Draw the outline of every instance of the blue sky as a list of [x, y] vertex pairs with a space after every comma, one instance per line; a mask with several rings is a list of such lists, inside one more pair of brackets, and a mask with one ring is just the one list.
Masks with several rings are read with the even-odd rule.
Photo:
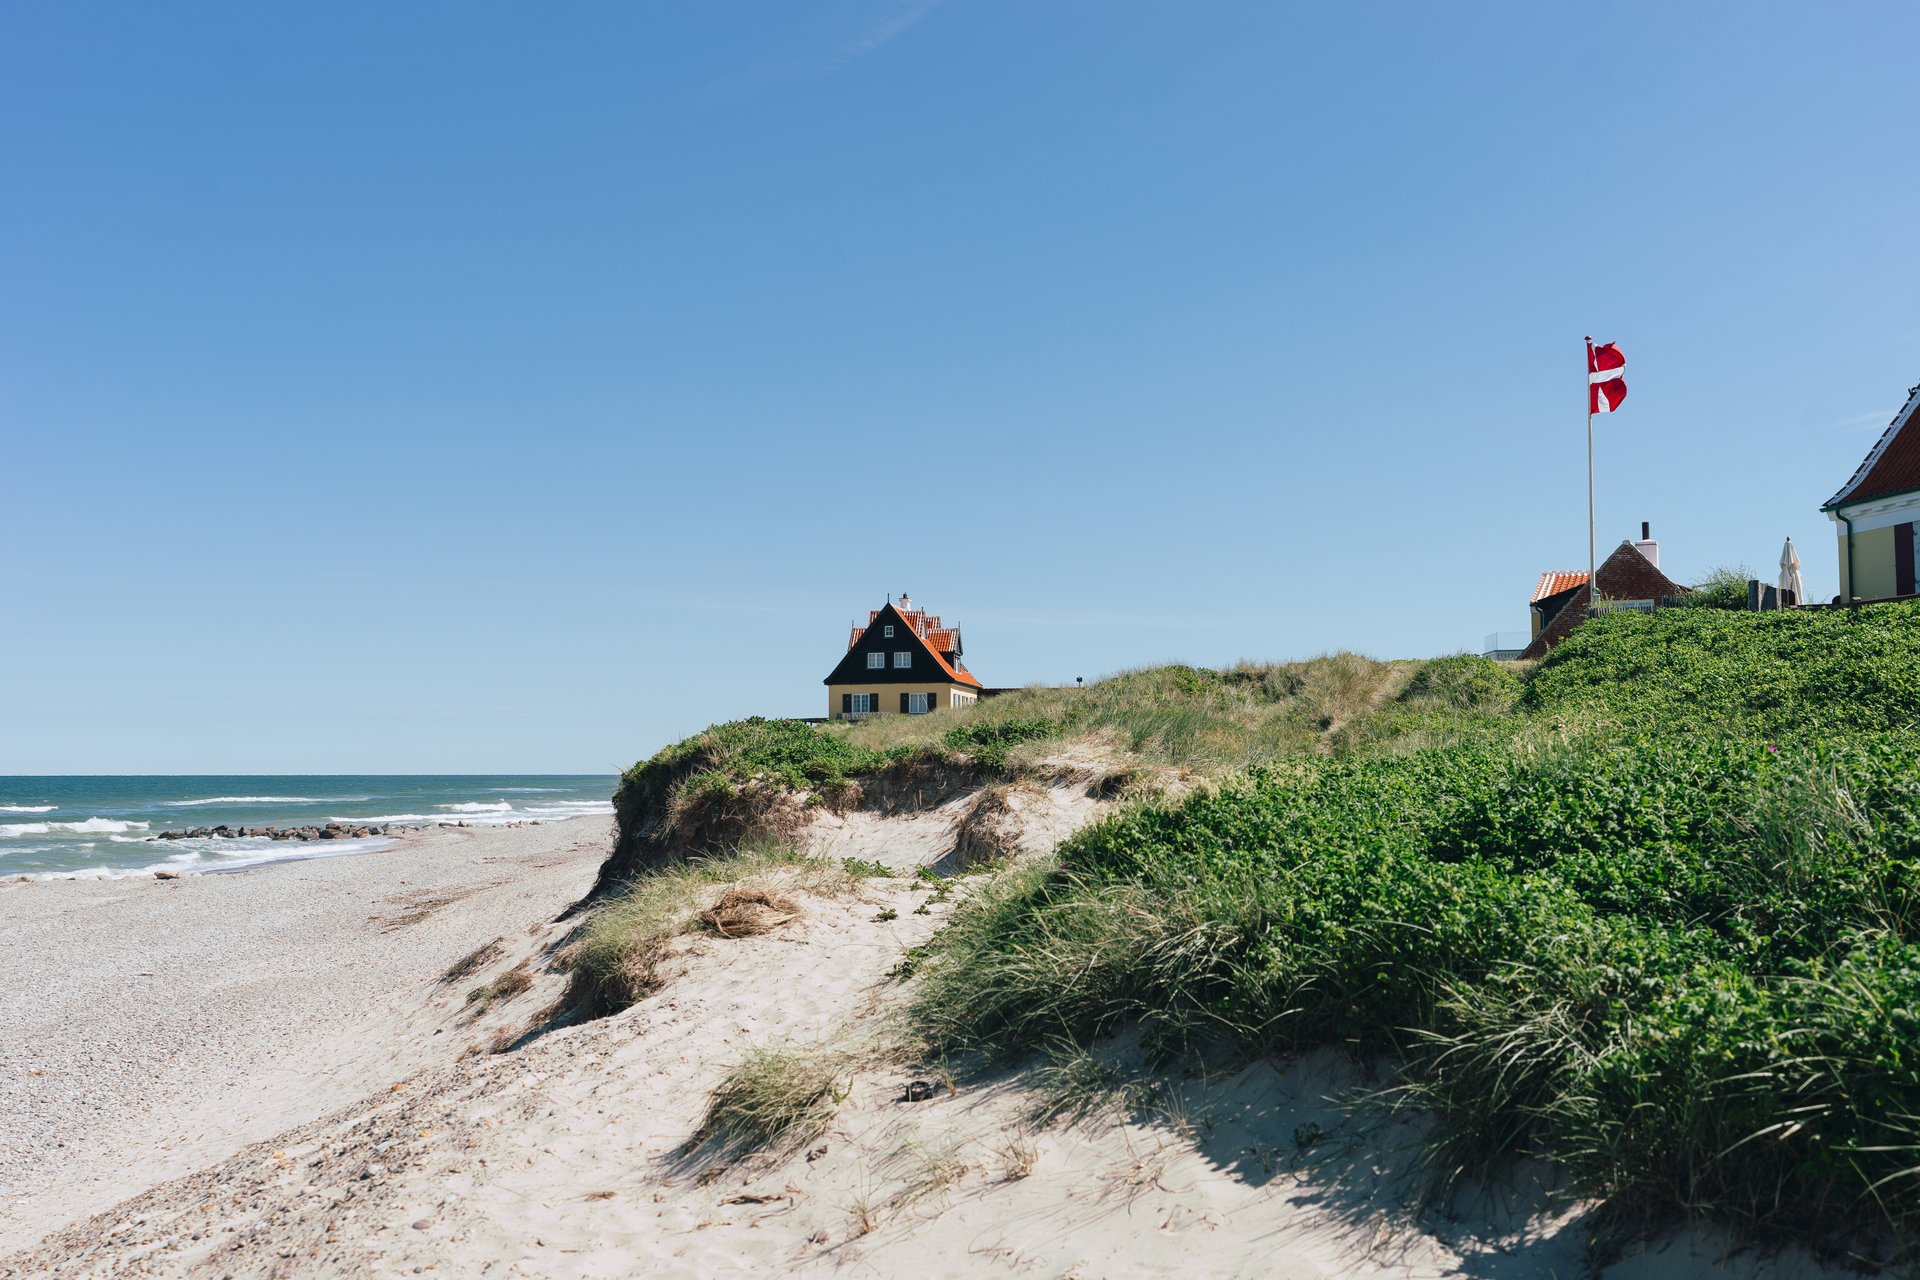
[[457, 4], [12, 6], [0, 20], [0, 458], [0, 772], [613, 770], [706, 723], [749, 714], [817, 714], [848, 623], [902, 590], [965, 628], [970, 665], [990, 684], [1061, 681], [1165, 659], [1215, 664], [1351, 648], [1379, 656], [1431, 656], [1519, 627], [1537, 573], [1586, 563], [1583, 334], [1618, 341], [1629, 357], [1627, 406], [1598, 427], [1602, 549], [1651, 519], [1677, 578], [1743, 562], [1769, 574], [1785, 534], [1802, 546], [1814, 594], [1837, 589], [1832, 534], [1819, 508], [1920, 377], [1916, 9], [1890, 5], [1325, 5], [842, 0], [719, 5]]

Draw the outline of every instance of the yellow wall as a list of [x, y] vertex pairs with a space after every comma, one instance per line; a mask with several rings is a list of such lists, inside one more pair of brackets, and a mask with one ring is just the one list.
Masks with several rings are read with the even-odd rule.
[[828, 686], [828, 717], [835, 720], [841, 716], [842, 695], [867, 693], [876, 694], [876, 711], [885, 714], [900, 714], [900, 694], [923, 693], [930, 695], [932, 707], [936, 710], [946, 710], [951, 706], [950, 694], [958, 693], [970, 702], [977, 697], [977, 689], [950, 683], [925, 684], [878, 684], [874, 685], [850, 684]]
[[1836, 526], [1838, 533], [1837, 544], [1842, 597], [1870, 598], [1897, 594], [1894, 527], [1887, 527], [1857, 532], [1853, 536], [1852, 562], [1859, 584], [1855, 588], [1848, 580], [1848, 557], [1846, 527], [1842, 524]]

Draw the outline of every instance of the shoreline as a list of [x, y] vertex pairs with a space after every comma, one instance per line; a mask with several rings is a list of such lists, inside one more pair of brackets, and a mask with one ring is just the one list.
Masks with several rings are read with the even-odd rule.
[[[612, 821], [609, 815], [588, 814], [565, 818], [531, 820], [502, 823], [444, 822], [388, 827], [378, 834], [342, 836], [334, 839], [273, 836], [221, 837], [237, 839], [271, 838], [275, 843], [293, 845], [289, 852], [255, 861], [226, 865], [168, 867], [163, 864], [151, 864], [114, 871], [99, 869], [29, 873], [0, 877], [0, 885], [76, 881], [105, 884], [130, 881], [186, 879], [212, 875], [228, 876], [299, 862], [336, 859], [387, 852], [413, 844], [428, 833], [444, 830], [488, 831], [513, 830], [587, 820]], [[140, 844], [162, 847], [193, 837], [165, 834], [148, 837]]]
[[65, 876], [0, 881], [0, 961], [12, 980], [0, 988], [0, 1254], [31, 1244], [51, 1231], [158, 1182], [229, 1157], [237, 1150], [376, 1091], [445, 1055], [421, 1021], [447, 968], [479, 946], [546, 927], [589, 888], [608, 849], [611, 819], [592, 815], [527, 826], [437, 825], [396, 831], [385, 847], [336, 853], [300, 848], [272, 861], [157, 878], [149, 872], [109, 878]]

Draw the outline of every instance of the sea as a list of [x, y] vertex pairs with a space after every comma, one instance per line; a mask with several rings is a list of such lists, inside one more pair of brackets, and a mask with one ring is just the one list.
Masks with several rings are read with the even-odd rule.
[[299, 842], [257, 837], [159, 841], [160, 832], [198, 828], [323, 826], [330, 821], [362, 825], [419, 826], [460, 822], [480, 826], [612, 814], [611, 796], [617, 779], [608, 775], [280, 775], [272, 776], [0, 776], [0, 878], [117, 878], [165, 870], [188, 874], [229, 871], [297, 858], [348, 856], [391, 846], [389, 837]]

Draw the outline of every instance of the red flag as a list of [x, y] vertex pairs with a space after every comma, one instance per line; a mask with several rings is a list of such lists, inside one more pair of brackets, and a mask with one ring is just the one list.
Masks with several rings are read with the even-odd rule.
[[1596, 347], [1589, 338], [1589, 414], [1609, 413], [1617, 410], [1625, 398], [1627, 390], [1623, 375], [1625, 362], [1624, 356], [1615, 344], [1607, 343]]

